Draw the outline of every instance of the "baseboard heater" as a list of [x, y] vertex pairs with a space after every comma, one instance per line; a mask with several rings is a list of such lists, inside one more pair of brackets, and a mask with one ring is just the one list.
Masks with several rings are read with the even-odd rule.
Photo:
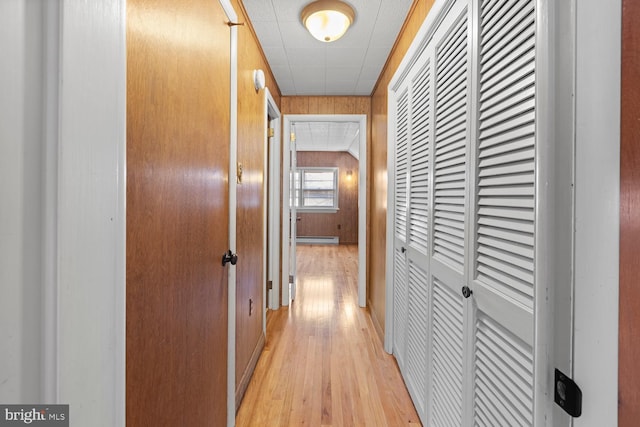
[[339, 244], [339, 240], [338, 236], [298, 236], [296, 239], [296, 243], [301, 244], [320, 244], [335, 245]]

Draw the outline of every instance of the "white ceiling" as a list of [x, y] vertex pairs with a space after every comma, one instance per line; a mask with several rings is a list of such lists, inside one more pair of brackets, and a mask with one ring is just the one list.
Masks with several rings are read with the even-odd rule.
[[296, 151], [345, 151], [351, 153], [355, 158], [359, 157], [359, 122], [327, 122], [296, 122], [292, 123], [292, 132], [296, 134]]
[[313, 0], [242, 0], [281, 92], [284, 96], [301, 95], [370, 95], [411, 6], [413, 0], [347, 0], [356, 12], [355, 22], [342, 38], [332, 43], [323, 43], [312, 37], [301, 24], [300, 11]]

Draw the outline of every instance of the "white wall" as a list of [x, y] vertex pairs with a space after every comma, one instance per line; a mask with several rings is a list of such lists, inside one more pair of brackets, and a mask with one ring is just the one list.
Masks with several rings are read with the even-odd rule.
[[576, 87], [575, 246], [574, 378], [583, 391], [583, 415], [574, 421], [574, 427], [617, 426], [618, 366], [619, 212], [620, 108], [620, 84], [621, 0], [574, 0], [576, 8], [577, 40]]
[[112, 426], [124, 425], [125, 357], [125, 158], [126, 140], [125, 117], [126, 95], [125, 0], [102, 2], [59, 2], [55, 0], [1, 0], [0, 8], [0, 201], [0, 403], [65, 403], [71, 406], [71, 425]]
[[0, 403], [39, 402], [41, 398], [40, 366], [41, 344], [41, 294], [42, 254], [41, 250], [42, 164], [42, 6], [41, 2], [27, 2], [20, 0], [3, 0], [0, 5], [0, 175]]

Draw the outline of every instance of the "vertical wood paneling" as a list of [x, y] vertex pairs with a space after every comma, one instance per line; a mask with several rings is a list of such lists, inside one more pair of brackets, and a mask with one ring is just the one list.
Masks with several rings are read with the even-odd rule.
[[386, 287], [385, 276], [386, 243], [387, 185], [387, 86], [432, 6], [434, 0], [415, 0], [403, 27], [390, 54], [371, 96], [371, 117], [370, 170], [375, 172], [370, 175], [371, 188], [369, 192], [370, 214], [369, 225], [370, 253], [368, 259], [370, 268], [368, 286], [368, 304], [373, 316], [380, 326], [379, 332], [383, 333], [385, 322]]
[[[338, 236], [340, 244], [358, 244], [358, 160], [348, 153], [344, 152], [317, 152], [299, 151], [297, 155], [297, 166], [302, 167], [339, 167], [339, 210], [335, 213], [311, 213], [298, 210], [296, 216], [301, 219], [297, 224], [297, 236]], [[350, 177], [346, 176], [349, 169], [352, 173]]]
[[127, 284], [126, 307], [126, 412], [128, 425], [199, 425], [204, 420], [218, 420], [220, 426], [226, 424], [227, 368], [227, 269], [220, 264], [220, 256], [228, 247], [228, 196], [230, 85], [230, 30], [224, 23], [226, 17], [219, 3], [208, 0], [165, 2], [154, 0], [130, 0], [127, 4], [127, 205], [126, 272]]
[[620, 233], [620, 277], [619, 350], [619, 426], [626, 427], [635, 426], [640, 418], [640, 369], [637, 362], [640, 358], [640, 257], [640, 215], [640, 144], [640, 51], [640, 2], [629, 0], [623, 0], [622, 31], [621, 120]]
[[237, 213], [236, 250], [239, 255], [236, 271], [236, 405], [239, 405], [264, 343], [262, 326], [263, 312], [265, 305], [263, 290], [263, 245], [263, 217], [264, 213], [263, 198], [265, 187], [264, 155], [266, 149], [264, 141], [265, 129], [265, 119], [264, 90], [256, 91], [253, 82], [253, 71], [260, 68], [265, 72], [266, 84], [275, 101], [279, 103], [279, 91], [264, 57], [240, 2], [234, 1], [239, 22], [245, 22], [244, 26], [238, 26], [238, 136], [237, 159], [243, 166], [243, 182], [237, 185]]
[[364, 114], [370, 115], [370, 98], [361, 96], [283, 96], [281, 99], [281, 111], [283, 115], [288, 114]]

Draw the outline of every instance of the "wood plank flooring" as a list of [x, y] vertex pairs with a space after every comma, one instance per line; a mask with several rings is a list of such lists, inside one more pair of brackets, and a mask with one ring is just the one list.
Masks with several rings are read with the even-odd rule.
[[298, 282], [296, 299], [290, 307], [268, 312], [266, 345], [236, 416], [236, 426], [421, 426], [419, 420], [393, 357], [385, 353], [368, 311], [357, 306], [357, 245], [298, 245]]

